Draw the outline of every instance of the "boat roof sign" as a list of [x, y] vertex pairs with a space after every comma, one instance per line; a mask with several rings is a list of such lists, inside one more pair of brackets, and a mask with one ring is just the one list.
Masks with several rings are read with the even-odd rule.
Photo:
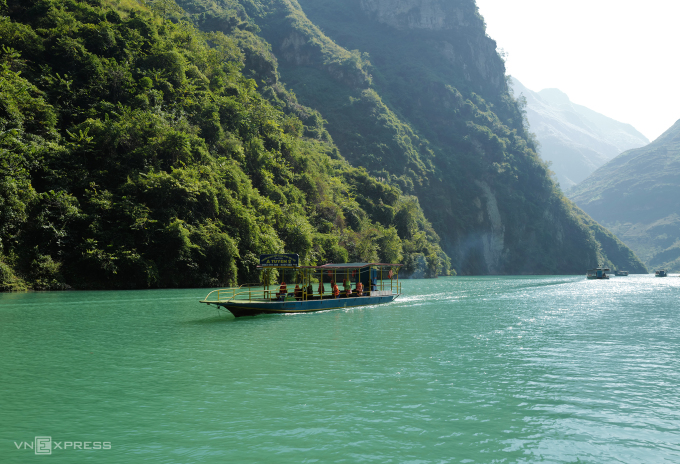
[[299, 254], [264, 254], [260, 256], [260, 267], [299, 267]]

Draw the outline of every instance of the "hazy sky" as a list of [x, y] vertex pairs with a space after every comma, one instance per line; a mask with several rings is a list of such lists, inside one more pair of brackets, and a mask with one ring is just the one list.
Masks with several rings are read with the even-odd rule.
[[680, 118], [680, 0], [648, 0], [640, 2], [626, 2], [619, 0], [578, 0], [562, 1], [538, 0], [477, 0], [478, 7], [487, 24], [487, 34], [496, 41], [498, 46], [507, 52], [506, 63], [507, 72], [532, 90], [539, 91], [545, 88], [558, 88], [567, 94], [573, 102], [587, 107], [619, 121], [631, 124], [651, 141], [660, 135]]

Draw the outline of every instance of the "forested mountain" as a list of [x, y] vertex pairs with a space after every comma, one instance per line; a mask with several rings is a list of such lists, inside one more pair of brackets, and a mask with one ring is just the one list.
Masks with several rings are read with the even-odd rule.
[[680, 166], [680, 119], [655, 141], [644, 147], [625, 152], [600, 168], [570, 192], [574, 201], [599, 222], [607, 226], [641, 257], [650, 268], [665, 268], [670, 271], [680, 272]]
[[535, 133], [540, 146], [540, 157], [551, 163], [550, 167], [554, 172], [562, 188], [566, 191], [583, 180], [601, 166], [626, 150], [641, 147], [649, 143], [648, 139], [629, 124], [622, 123], [594, 111], [586, 107], [572, 103], [566, 94], [557, 89], [545, 89], [535, 92], [527, 88], [516, 79], [512, 78], [511, 85], [515, 96], [525, 98], [527, 118], [530, 125], [530, 130]]
[[[271, 46], [283, 82], [293, 90], [300, 102], [318, 110], [328, 122], [327, 128], [341, 152], [352, 164], [364, 166], [370, 173], [419, 198], [426, 215], [441, 238], [443, 246], [458, 273], [580, 273], [596, 262], [609, 261], [642, 273], [646, 271], [638, 259], [610, 233], [596, 224], [565, 198], [550, 177], [549, 170], [536, 154], [534, 141], [528, 132], [522, 108], [509, 92], [502, 59], [497, 55], [495, 42], [486, 36], [484, 23], [473, 0], [302, 0], [240, 2]], [[180, 2], [197, 17], [207, 13], [194, 1]], [[224, 7], [228, 2], [215, 0], [211, 5]]]
[[450, 273], [579, 273], [599, 260], [635, 270], [639, 263], [629, 250], [561, 195], [536, 153], [520, 107], [508, 92], [503, 65], [472, 1], [419, 1], [420, 9], [407, 8], [409, 1], [304, 1], [305, 12], [295, 0], [186, 0], [177, 5], [170, 0], [0, 0], [0, 288], [131, 288], [222, 285], [259, 279], [255, 265], [260, 252], [299, 252], [304, 263], [355, 261], [405, 261], [407, 274], [430, 276]]
[[198, 32], [188, 21], [171, 22], [163, 16], [180, 10], [167, 1], [144, 6], [136, 2], [50, 0], [6, 2], [0, 20], [0, 150], [0, 287], [5, 288], [135, 288], [181, 286], [209, 286], [258, 281], [258, 254], [284, 251], [301, 254], [303, 263], [358, 261], [407, 261], [407, 273], [432, 275], [449, 272], [448, 259], [438, 244], [439, 239], [421, 213], [418, 200], [346, 163], [333, 145], [318, 113], [296, 103], [293, 95], [281, 88], [261, 87], [241, 73], [245, 62], [254, 67], [257, 53], [267, 54], [267, 45], [250, 31], [257, 27], [237, 19], [231, 34]]

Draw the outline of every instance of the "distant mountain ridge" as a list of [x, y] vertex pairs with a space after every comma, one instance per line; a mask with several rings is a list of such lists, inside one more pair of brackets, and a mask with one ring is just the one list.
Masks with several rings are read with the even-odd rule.
[[558, 89], [550, 88], [536, 92], [529, 89], [513, 77], [511, 83], [515, 96], [525, 95], [527, 105], [526, 109], [531, 131], [535, 133], [541, 146], [540, 154], [543, 159], [552, 163], [551, 168], [555, 173], [561, 186], [565, 191], [582, 181], [598, 168], [624, 151], [646, 145], [650, 141], [632, 126], [615, 120], [594, 111], [584, 106], [573, 103], [566, 94]]
[[597, 221], [610, 229], [640, 257], [649, 267], [680, 271], [680, 198], [678, 194], [680, 183], [680, 119], [655, 141], [644, 147], [626, 151], [600, 168], [570, 192], [571, 199]]

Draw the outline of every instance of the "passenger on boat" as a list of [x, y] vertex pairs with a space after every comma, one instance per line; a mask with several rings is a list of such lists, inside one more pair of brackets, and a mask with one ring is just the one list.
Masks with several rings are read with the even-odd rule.
[[318, 291], [319, 295], [322, 296], [324, 294], [325, 290], [324, 286], [322, 281], [319, 282]]
[[332, 285], [332, 293], [334, 298], [338, 298], [340, 293], [339, 287], [337, 285], [333, 280]]
[[294, 296], [296, 300], [301, 300], [302, 298], [302, 290], [297, 283], [294, 290]]
[[282, 282], [279, 289], [279, 293], [277, 293], [277, 295], [278, 299], [282, 301], [286, 299], [285, 298], [287, 293], [287, 287], [286, 283], [282, 281]]
[[359, 283], [356, 286], [356, 292], [359, 297], [363, 296], [363, 285], [361, 282], [357, 282]]
[[351, 296], [352, 291], [350, 281], [349, 283], [348, 279], [344, 279], [343, 282], [343, 291], [347, 297]]
[[311, 299], [313, 294], [313, 287], [311, 283], [312, 282], [310, 282], [306, 289], [306, 299]]

